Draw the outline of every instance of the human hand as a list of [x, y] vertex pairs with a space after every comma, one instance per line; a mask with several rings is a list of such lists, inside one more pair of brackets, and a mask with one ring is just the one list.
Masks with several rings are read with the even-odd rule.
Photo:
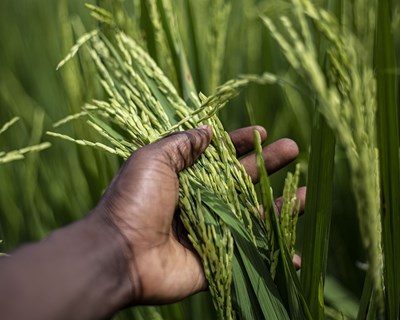
[[[173, 134], [134, 152], [114, 178], [94, 212], [105, 223], [112, 226], [124, 239], [125, 255], [129, 265], [128, 270], [133, 289], [133, 299], [135, 304], [157, 304], [175, 302], [206, 288], [206, 281], [200, 260], [196, 253], [180, 242], [174, 229], [174, 222], [179, 193], [178, 173], [191, 165], [206, 148], [211, 141], [212, 133], [211, 128], [207, 126], [201, 128]], [[296, 158], [298, 154], [298, 148], [292, 140], [282, 139], [264, 148], [263, 153], [267, 169], [270, 174], [278, 170]], [[254, 146], [253, 126], [233, 131], [230, 136], [239, 157], [245, 155], [253, 150]], [[254, 183], [258, 181], [258, 175], [255, 155], [251, 153], [240, 160]], [[306, 191], [301, 187], [297, 195], [303, 210]], [[261, 127], [255, 127], [260, 132], [263, 143], [266, 138], [266, 131]], [[276, 204], [279, 211], [282, 200], [277, 198]]]

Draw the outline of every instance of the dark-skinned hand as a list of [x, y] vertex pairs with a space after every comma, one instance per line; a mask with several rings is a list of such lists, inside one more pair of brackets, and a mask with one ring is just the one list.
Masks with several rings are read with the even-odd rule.
[[[106, 319], [128, 305], [173, 303], [208, 287], [199, 257], [188, 245], [178, 241], [183, 238], [173, 227], [178, 226], [176, 210], [179, 192], [179, 172], [193, 164], [211, 141], [212, 133], [208, 126], [171, 135], [134, 152], [116, 175], [99, 203], [85, 218], [58, 230], [39, 242], [23, 246], [6, 257], [0, 257], [0, 308], [4, 319], [30, 319], [34, 320], [61, 319]], [[243, 165], [255, 184], [258, 180], [255, 156], [252, 152], [254, 143], [253, 127], [233, 131], [230, 136]], [[298, 151], [296, 144], [288, 139], [282, 139], [264, 147], [263, 154], [267, 170], [271, 174], [296, 158]], [[304, 209], [305, 188], [300, 188], [296, 194]], [[256, 126], [264, 142], [266, 138], [266, 130]], [[283, 199], [277, 199], [275, 203], [279, 211]], [[299, 257], [295, 257], [295, 265], [300, 265]]]
[[[177, 301], [206, 288], [206, 281], [200, 260], [196, 253], [180, 242], [173, 229], [175, 213], [178, 201], [179, 191], [178, 173], [193, 163], [207, 147], [213, 135], [209, 126], [173, 134], [134, 152], [115, 177], [95, 211], [109, 223], [112, 223], [125, 239], [126, 245], [125, 255], [129, 264], [130, 275], [133, 286], [133, 301], [140, 304], [168, 303]], [[255, 184], [258, 178], [255, 154], [251, 153], [254, 147], [254, 127], [259, 131], [263, 142], [267, 139], [266, 129], [257, 126], [244, 128], [231, 132], [230, 137], [235, 147], [238, 157], [244, 156], [240, 161]], [[298, 154], [297, 144], [289, 139], [281, 139], [263, 148], [263, 155], [267, 171], [271, 174], [294, 160]], [[301, 210], [304, 210], [305, 188], [300, 188], [297, 193], [297, 197], [301, 203]], [[279, 197], [275, 203], [279, 211], [282, 201]], [[299, 257], [295, 256], [294, 265], [299, 266]]]

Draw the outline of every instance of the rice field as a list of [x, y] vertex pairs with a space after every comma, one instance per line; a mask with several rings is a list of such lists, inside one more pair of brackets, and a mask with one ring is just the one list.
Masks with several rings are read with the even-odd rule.
[[[399, 111], [400, 3], [388, 0], [258, 0], [138, 0], [98, 1], [85, 6], [78, 0], [0, 2], [0, 134], [0, 252], [8, 252], [24, 242], [41, 239], [52, 230], [80, 218], [94, 206], [124, 159], [134, 150], [174, 131], [191, 128], [204, 123], [212, 125], [217, 138], [199, 163], [180, 177], [182, 219], [205, 266], [221, 252], [212, 255], [199, 244], [206, 243], [213, 249], [222, 241], [224, 251], [220, 258], [228, 256], [217, 269], [206, 269], [210, 290], [173, 305], [157, 307], [138, 307], [120, 312], [115, 319], [398, 319], [400, 315], [400, 280], [397, 271], [400, 259], [400, 210]], [[237, 160], [229, 144], [221, 144], [228, 131], [253, 124], [263, 125], [268, 131], [267, 144], [286, 136], [296, 141], [300, 151], [298, 160], [286, 169], [263, 179], [254, 187], [242, 171], [237, 172]], [[295, 187], [308, 184], [305, 216], [291, 216]], [[286, 195], [285, 209], [278, 220], [271, 204], [272, 197]], [[201, 209], [205, 202], [210, 208], [216, 200], [231, 204], [224, 212], [206, 212]], [[214, 238], [204, 236], [209, 225], [201, 225], [214, 218], [220, 227]], [[258, 227], [257, 210], [259, 202], [266, 207], [265, 226]], [[294, 251], [302, 256], [302, 270], [296, 272], [290, 262]], [[226, 163], [226, 181], [209, 173]], [[265, 277], [253, 278], [249, 266], [259, 263]], [[261, 235], [266, 235], [265, 244], [247, 245]], [[250, 279], [245, 287], [238, 286], [241, 275]], [[249, 241], [241, 244], [238, 240], [237, 230]], [[233, 177], [240, 182], [235, 190], [229, 183]], [[199, 180], [209, 191], [195, 187]], [[245, 195], [246, 202], [236, 198], [236, 193]], [[266, 245], [268, 254], [259, 254]], [[198, 229], [189, 230], [191, 225], [199, 225]]]

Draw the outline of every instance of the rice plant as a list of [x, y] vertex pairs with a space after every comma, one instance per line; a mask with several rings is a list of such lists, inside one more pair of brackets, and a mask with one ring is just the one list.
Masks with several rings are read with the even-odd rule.
[[[382, 240], [390, 241], [382, 232], [380, 217], [385, 221], [382, 206], [390, 205], [385, 200], [381, 203], [376, 195], [380, 194], [379, 160], [386, 157], [385, 149], [378, 150], [376, 118], [381, 112], [377, 111], [378, 96], [377, 85], [382, 67], [375, 65], [373, 48], [376, 24], [379, 28], [384, 15], [380, 10], [388, 10], [389, 6], [385, 1], [368, 3], [360, 1], [356, 4], [365, 12], [367, 19], [354, 22], [356, 26], [354, 32], [338, 22], [342, 15], [339, 11], [339, 18], [325, 10], [316, 6], [310, 1], [292, 0], [296, 27], [287, 16], [282, 15], [279, 22], [284, 27], [278, 29], [276, 23], [264, 16], [263, 20], [281, 47], [292, 68], [302, 77], [309, 80], [311, 89], [315, 97], [317, 108], [344, 148], [352, 173], [351, 178], [353, 190], [356, 199], [360, 230], [364, 245], [368, 253], [369, 268], [367, 277], [371, 277], [374, 290], [374, 294], [371, 303], [376, 306], [377, 311], [371, 307], [372, 310], [382, 316], [384, 312], [384, 289], [388, 301], [386, 305], [387, 317], [398, 318], [397, 303], [393, 299], [398, 295], [391, 292], [397, 288], [396, 280], [387, 282], [385, 288], [382, 283], [384, 262], [389, 269], [393, 267], [391, 258], [384, 261], [382, 249]], [[321, 317], [323, 313], [323, 305], [319, 299], [322, 293], [326, 263], [326, 246], [319, 256], [323, 264], [320, 273], [307, 266], [315, 263], [315, 255], [305, 255], [302, 277], [303, 282], [314, 317]], [[307, 19], [311, 20], [322, 37], [321, 41], [325, 57], [321, 66], [321, 50], [316, 49]], [[386, 144], [392, 139], [393, 150], [398, 150], [398, 127], [397, 120], [393, 120], [392, 132], [383, 138]], [[396, 151], [391, 165], [396, 167], [392, 181], [395, 185], [398, 178], [398, 154]], [[390, 45], [390, 32], [386, 30], [389, 47], [384, 49], [389, 53], [394, 49]], [[393, 102], [390, 112], [395, 112], [392, 119], [396, 119], [397, 108]], [[392, 244], [383, 245], [384, 250], [392, 250]], [[393, 274], [386, 269], [386, 277], [392, 278]], [[399, 224], [392, 221], [391, 228]], [[352, 20], [346, 14], [343, 19]], [[390, 22], [390, 17], [386, 16], [386, 22]], [[395, 59], [391, 58], [391, 62], [393, 67]], [[395, 96], [393, 90], [389, 95]], [[392, 212], [393, 218], [397, 214]], [[320, 234], [320, 239], [325, 236]]]
[[[217, 313], [220, 318], [263, 318], [270, 313], [297, 319], [399, 318], [398, 256], [399, 230], [398, 212], [399, 176], [398, 109], [399, 5], [396, 1], [287, 0], [266, 1], [244, 0], [220, 1], [102, 0], [85, 12], [80, 1], [0, 3], [0, 37], [8, 44], [0, 53], [0, 84], [1, 122], [6, 123], [14, 114], [22, 118], [18, 135], [7, 133], [6, 150], [18, 145], [37, 144], [43, 130], [57, 131], [57, 135], [97, 149], [83, 148], [54, 139], [48, 152], [0, 166], [0, 227], [7, 250], [24, 241], [41, 238], [50, 230], [78, 218], [94, 205], [119, 163], [134, 150], [172, 132], [206, 123], [212, 125], [216, 134], [210, 149], [197, 165], [181, 176], [181, 206], [184, 220], [208, 273], [212, 302], [205, 293], [173, 306], [137, 308], [116, 317], [120, 319], [214, 319]], [[289, 135], [300, 145], [300, 169], [283, 184], [284, 175], [263, 176], [261, 186], [254, 189], [236, 160], [225, 130], [257, 122], [269, 128], [269, 140]], [[306, 212], [297, 234], [293, 232], [297, 217], [292, 215], [295, 184], [305, 182], [309, 185]], [[252, 273], [247, 261], [259, 261], [265, 273], [263, 295], [254, 296], [255, 288], [247, 276]], [[273, 208], [271, 186], [276, 196], [282, 189], [286, 201], [278, 220]], [[294, 271], [290, 259], [295, 249], [302, 253], [302, 269], [299, 279]], [[75, 42], [76, 58], [72, 59], [56, 73], [55, 66]], [[24, 30], [14, 21], [41, 21]], [[225, 174], [222, 180], [212, 179], [216, 164]], [[265, 218], [260, 220], [259, 203], [267, 208]], [[245, 235], [247, 242], [238, 244], [237, 235]], [[45, 51], [52, 63], [42, 64]], [[35, 140], [29, 143], [29, 132], [35, 132]], [[245, 86], [244, 94], [230, 101]], [[233, 189], [229, 183], [232, 178], [238, 181]], [[87, 34], [94, 24], [100, 29]], [[216, 209], [215, 203], [224, 208], [223, 213]], [[243, 204], [244, 195], [252, 200]], [[208, 310], [211, 302], [217, 311]], [[216, 251], [217, 243], [226, 244]], [[215, 268], [216, 261], [225, 268]], [[30, 55], [25, 55], [27, 42]], [[88, 20], [89, 12], [96, 20]], [[241, 291], [251, 293], [239, 297]], [[261, 235], [269, 241], [259, 241]], [[278, 299], [270, 298], [273, 291]], [[57, 121], [57, 129], [50, 128]]]
[[[266, 196], [267, 204], [264, 223], [259, 208], [259, 203], [251, 180], [236, 157], [234, 148], [215, 113], [237, 94], [237, 89], [253, 81], [261, 84], [278, 82], [270, 73], [259, 76], [246, 75], [226, 83], [218, 88], [213, 96], [208, 97], [191, 92], [191, 102], [197, 104], [194, 108], [187, 105], [178, 94], [175, 88], [148, 54], [132, 39], [122, 32], [115, 32], [115, 38], [110, 40], [96, 30], [81, 37], [61, 65], [69, 60], [85, 42], [89, 45], [89, 51], [102, 77], [101, 82], [109, 97], [108, 101], [95, 101], [85, 106], [82, 112], [62, 120], [59, 124], [85, 116], [89, 117], [88, 124], [112, 143], [113, 147], [97, 142], [73, 139], [67, 136], [48, 132], [52, 135], [74, 141], [79, 144], [96, 147], [126, 159], [133, 151], [174, 131], [191, 128], [207, 123], [213, 127], [215, 139], [195, 166], [180, 175], [180, 199], [181, 219], [189, 233], [189, 238], [201, 258], [216, 310], [221, 319], [241, 318], [246, 319], [273, 317], [278, 319], [289, 316], [273, 283], [280, 254], [282, 259], [287, 280], [294, 283], [287, 286], [296, 286], [296, 280], [291, 262], [292, 256], [287, 253], [286, 242], [275, 232], [282, 227], [287, 242], [292, 249], [295, 229], [291, 212], [294, 205], [294, 191], [297, 185], [298, 171], [293, 182], [291, 175], [288, 179], [282, 223], [272, 227], [276, 214], [273, 209], [271, 196]], [[303, 314], [301, 305], [294, 312]], [[249, 300], [249, 296], [254, 298], [260, 296], [259, 300]]]

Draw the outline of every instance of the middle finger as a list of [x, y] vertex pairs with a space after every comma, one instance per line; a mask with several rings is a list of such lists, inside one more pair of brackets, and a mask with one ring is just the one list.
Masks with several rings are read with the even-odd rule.
[[[295, 160], [299, 153], [297, 145], [294, 141], [290, 139], [285, 138], [277, 141], [263, 148], [262, 154], [264, 161], [268, 174], [272, 174], [273, 173]], [[240, 160], [246, 171], [252, 179], [253, 183], [257, 183], [259, 180], [259, 175], [256, 160], [256, 156], [254, 153], [247, 156]]]

